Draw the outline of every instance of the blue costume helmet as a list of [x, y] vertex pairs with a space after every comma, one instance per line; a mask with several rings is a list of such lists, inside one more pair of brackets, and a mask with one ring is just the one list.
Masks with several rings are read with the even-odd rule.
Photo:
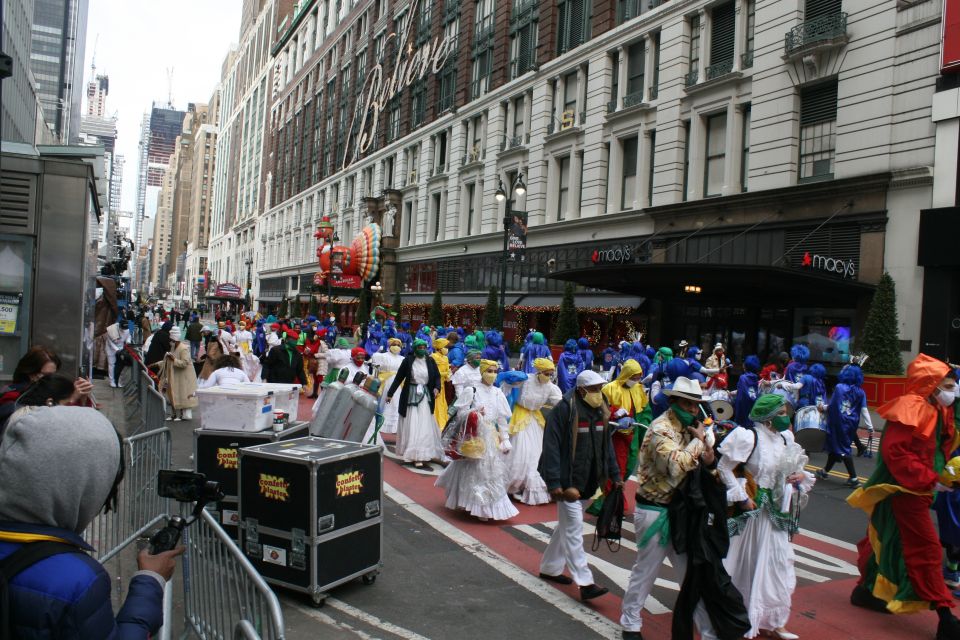
[[806, 345], [798, 344], [792, 346], [790, 353], [793, 360], [799, 363], [806, 363], [809, 358], [810, 354], [809, 348]]
[[808, 371], [809, 375], [819, 380], [824, 380], [826, 376], [826, 368], [821, 364], [818, 363], [811, 365]]
[[761, 368], [761, 363], [757, 355], [750, 355], [745, 358], [744, 363], [744, 370], [751, 373], [758, 373]]
[[645, 354], [652, 362], [656, 356], [657, 350], [652, 346], [647, 345]]
[[690, 346], [687, 351], [687, 358], [697, 360], [701, 352], [700, 348], [696, 346]]
[[838, 378], [840, 383], [858, 387], [862, 385], [863, 381], [863, 371], [858, 365], [848, 364], [841, 369]]
[[502, 340], [499, 332], [493, 330], [485, 332], [485, 338], [487, 345], [491, 346], [498, 347], [502, 344]]
[[675, 358], [664, 364], [664, 370], [666, 374], [671, 380], [675, 380], [679, 377], [689, 377], [691, 370], [689, 363], [685, 360], [680, 358]]
[[578, 345], [576, 340], [572, 339], [568, 339], [564, 345], [564, 350], [569, 353], [573, 353], [577, 351]]
[[578, 339], [578, 345], [580, 349], [588, 349], [590, 348], [590, 344], [589, 340], [585, 337], [582, 337]]

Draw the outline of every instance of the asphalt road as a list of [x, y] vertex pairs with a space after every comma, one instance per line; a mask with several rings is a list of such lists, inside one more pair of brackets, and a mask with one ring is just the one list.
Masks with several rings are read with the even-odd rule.
[[[382, 573], [373, 585], [364, 585], [358, 580], [334, 590], [322, 608], [315, 607], [302, 595], [277, 589], [284, 611], [287, 638], [399, 638], [416, 640], [458, 638], [520, 637], [535, 634], [559, 639], [619, 638], [619, 607], [633, 561], [636, 541], [628, 520], [622, 549], [614, 553], [603, 546], [595, 552], [590, 551], [592, 523], [585, 522], [585, 540], [596, 582], [610, 588], [610, 594], [585, 604], [579, 602], [574, 589], [543, 582], [536, 577], [539, 558], [557, 519], [555, 506], [520, 507], [520, 515], [505, 523], [483, 523], [443, 507], [443, 492], [433, 486], [436, 473], [422, 473], [396, 463], [388, 447], [384, 467], [386, 499]], [[847, 601], [857, 576], [855, 545], [865, 534], [866, 516], [845, 504], [850, 491], [843, 483], [847, 475], [837, 468], [834, 475], [818, 483], [801, 518], [801, 533], [794, 538], [798, 582], [789, 629], [806, 638], [873, 640], [934, 637], [935, 615], [885, 616], [853, 608]], [[681, 577], [665, 564], [645, 611], [644, 637], [650, 640], [669, 639], [670, 614]], [[190, 467], [194, 422], [166, 423], [172, 429], [174, 466]], [[118, 415], [122, 394], [97, 380], [97, 398], [109, 416]], [[872, 472], [874, 460], [856, 458], [857, 472], [863, 479]], [[179, 582], [175, 591], [175, 635], [182, 630]], [[811, 454], [811, 467], [821, 467], [825, 455]], [[301, 411], [308, 416], [308, 402], [302, 402]]]

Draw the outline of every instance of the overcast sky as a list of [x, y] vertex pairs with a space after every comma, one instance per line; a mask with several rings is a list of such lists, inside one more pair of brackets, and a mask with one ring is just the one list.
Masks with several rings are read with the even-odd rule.
[[90, 67], [94, 54], [97, 73], [109, 75], [110, 90], [107, 100], [108, 115], [115, 112], [118, 117], [118, 153], [125, 155], [122, 208], [133, 212], [135, 205], [137, 184], [138, 146], [142, 116], [154, 101], [165, 107], [168, 95], [167, 68], [173, 68], [172, 95], [174, 107], [185, 111], [188, 102], [207, 103], [219, 79], [222, 64], [231, 44], [237, 43], [242, 0], [90, 0], [88, 22], [84, 87], [91, 78]]

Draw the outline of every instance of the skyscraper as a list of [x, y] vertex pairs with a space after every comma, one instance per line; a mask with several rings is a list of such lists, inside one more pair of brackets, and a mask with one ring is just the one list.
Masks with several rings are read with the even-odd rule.
[[30, 65], [36, 84], [37, 92], [47, 126], [60, 144], [73, 144], [79, 141], [84, 56], [88, 6], [88, 0], [34, 0]]
[[176, 110], [170, 106], [166, 108], [157, 106], [155, 102], [150, 112], [144, 115], [141, 127], [140, 150], [137, 199], [134, 224], [137, 246], [141, 244], [144, 238], [142, 232], [143, 220], [148, 211], [153, 214], [155, 198], [148, 198], [148, 191], [150, 196], [155, 196], [162, 184], [163, 177], [169, 166], [170, 156], [174, 153], [176, 139], [182, 129], [185, 112]]

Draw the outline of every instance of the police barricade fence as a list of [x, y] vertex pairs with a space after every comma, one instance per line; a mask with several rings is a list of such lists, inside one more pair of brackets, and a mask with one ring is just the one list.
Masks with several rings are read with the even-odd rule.
[[183, 564], [184, 606], [187, 627], [200, 638], [259, 640], [284, 640], [283, 615], [276, 595], [209, 511], [204, 510], [196, 521], [184, 531], [184, 542], [187, 548]]

